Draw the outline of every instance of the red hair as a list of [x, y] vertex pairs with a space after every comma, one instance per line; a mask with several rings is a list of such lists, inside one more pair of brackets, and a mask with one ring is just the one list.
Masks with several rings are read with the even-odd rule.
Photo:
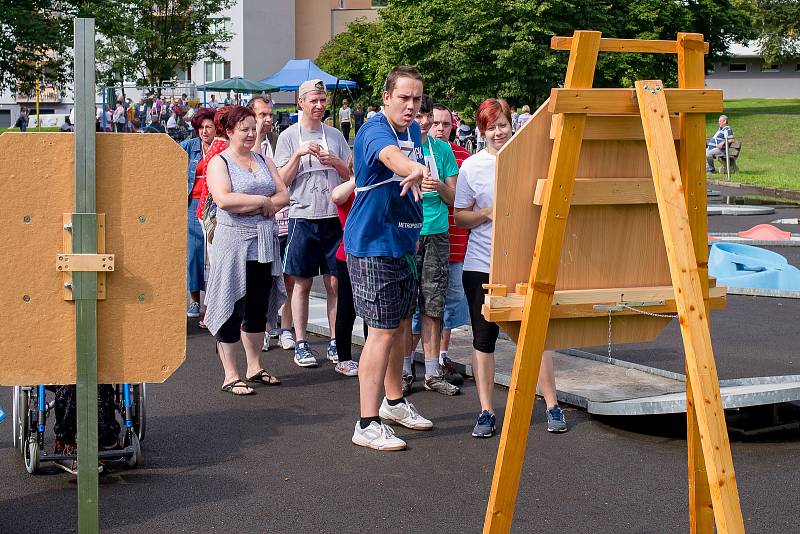
[[226, 139], [228, 138], [223, 122], [224, 117], [233, 109], [233, 106], [224, 106], [218, 109], [215, 114], [213, 120], [216, 130], [216, 136]]
[[476, 112], [475, 120], [477, 127], [481, 132], [485, 132], [498, 118], [502, 113], [510, 123], [511, 121], [511, 111], [507, 102], [503, 99], [488, 98], [480, 104]]
[[251, 109], [240, 105], [230, 106], [230, 110], [221, 118], [221, 123], [225, 130], [233, 130], [242, 121], [249, 117], [255, 118], [255, 112]]

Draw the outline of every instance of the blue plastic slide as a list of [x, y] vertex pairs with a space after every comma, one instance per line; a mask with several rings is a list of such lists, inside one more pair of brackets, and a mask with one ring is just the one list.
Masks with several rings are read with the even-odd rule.
[[800, 291], [800, 269], [789, 264], [785, 257], [774, 252], [758, 247], [736, 243], [714, 243], [709, 254], [709, 274], [717, 279], [717, 284], [733, 288], [744, 288], [767, 289], [786, 291]]

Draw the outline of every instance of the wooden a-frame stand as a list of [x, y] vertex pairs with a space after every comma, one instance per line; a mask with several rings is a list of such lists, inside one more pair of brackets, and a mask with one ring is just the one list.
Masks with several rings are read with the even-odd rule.
[[[690, 532], [713, 534], [715, 521], [718, 533], [745, 532], [711, 343], [708, 318], [709, 303], [704, 168], [705, 112], [721, 111], [721, 91], [704, 90], [703, 56], [707, 48], [700, 34], [679, 34], [677, 41], [652, 41], [602, 39], [599, 32], [577, 31], [572, 38], [554, 37], [552, 47], [571, 50], [564, 89], [553, 89], [549, 103], [554, 125], [554, 139], [527, 288], [523, 286], [524, 304], [503, 427], [484, 527], [484, 533], [510, 532], [527, 442], [542, 353], [545, 349], [557, 276], [588, 115], [637, 114], [641, 121], [667, 255], [672, 286], [686, 355]], [[598, 52], [610, 52], [674, 53], [678, 56], [680, 89], [665, 89], [660, 80], [638, 81], [634, 89], [591, 89]], [[675, 136], [670, 119], [678, 118], [679, 135]], [[613, 139], [615, 132], [607, 131], [604, 138]], [[675, 139], [680, 141], [676, 152]]]

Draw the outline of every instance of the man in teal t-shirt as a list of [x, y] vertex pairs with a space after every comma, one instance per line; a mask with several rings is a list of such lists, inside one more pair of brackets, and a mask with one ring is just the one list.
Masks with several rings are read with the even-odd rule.
[[[453, 204], [458, 168], [455, 157], [450, 145], [427, 134], [433, 123], [433, 102], [429, 95], [423, 95], [420, 110], [415, 118], [421, 127], [423, 154], [431, 176], [422, 182], [423, 200], [423, 222], [416, 257], [417, 268], [420, 278], [420, 287], [418, 313], [422, 315], [421, 331], [425, 358], [425, 389], [447, 395], [457, 395], [460, 389], [448, 381], [439, 364], [439, 351], [442, 321], [449, 276], [449, 239], [448, 206]], [[406, 356], [404, 362], [403, 381], [404, 391], [410, 391], [412, 381], [413, 352], [419, 340], [420, 328], [415, 314], [411, 355]]]

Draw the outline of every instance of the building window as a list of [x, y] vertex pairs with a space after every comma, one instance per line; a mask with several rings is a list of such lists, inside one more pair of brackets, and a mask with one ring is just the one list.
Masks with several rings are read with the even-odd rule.
[[800, 72], [800, 63], [796, 64], [796, 71], [799, 72]]
[[763, 63], [761, 66], [761, 72], [780, 72], [780, 65], [776, 64]]
[[729, 66], [729, 72], [746, 72], [748, 71], [748, 67], [747, 63], [730, 63]]
[[230, 62], [205, 62], [205, 83], [207, 83], [219, 80], [230, 78]]
[[231, 18], [227, 17], [217, 17], [211, 19], [212, 26], [211, 31], [215, 33], [225, 31], [223, 32], [232, 33], [232, 25]]

